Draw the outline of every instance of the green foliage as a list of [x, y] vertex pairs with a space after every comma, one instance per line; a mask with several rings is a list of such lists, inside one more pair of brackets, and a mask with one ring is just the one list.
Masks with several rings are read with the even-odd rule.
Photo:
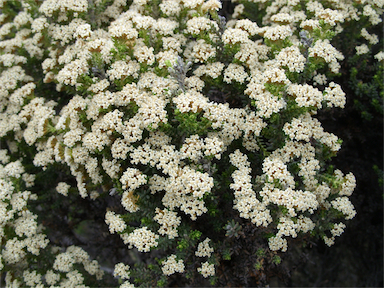
[[270, 47], [270, 53], [271, 55], [275, 55], [279, 52], [284, 48], [292, 46], [292, 42], [287, 38], [283, 39], [285, 40], [278, 39], [280, 40], [275, 40], [265, 39], [265, 44]]
[[251, 2], [253, 1], [240, 0], [239, 3], [244, 5], [244, 12], [241, 16], [242, 19], [248, 19], [252, 21], [255, 21], [261, 28], [262, 24], [262, 20], [265, 14], [266, 10], [270, 4], [270, 2], [265, 3], [268, 5], [263, 5], [259, 3]]
[[[384, 72], [384, 65], [380, 64], [376, 65], [369, 65], [367, 59], [361, 60], [361, 58], [366, 58], [355, 55], [356, 60], [352, 59], [350, 61], [352, 65], [360, 64], [351, 68], [350, 79], [349, 83], [351, 89], [353, 89], [356, 96], [353, 100], [354, 108], [361, 112], [361, 116], [364, 120], [371, 121], [374, 117], [375, 114], [383, 115], [384, 86], [383, 82]], [[374, 73], [372, 77], [368, 77], [368, 72]]]
[[241, 231], [242, 229], [241, 225], [237, 222], [236, 222], [232, 219], [231, 221], [227, 221], [229, 222], [222, 228], [226, 230], [226, 234], [225, 235], [230, 238], [233, 237], [237, 238], [243, 235]]
[[14, 17], [22, 10], [22, 6], [20, 1], [14, 0], [9, 0], [11, 1], [7, 1], [3, 4], [5, 4], [2, 8], [2, 12], [3, 14], [13, 18]]
[[183, 113], [176, 109], [175, 112], [175, 121], [177, 121], [175, 126], [178, 134], [187, 137], [197, 134], [202, 135], [206, 135], [211, 127], [211, 121], [201, 115], [201, 113], [195, 113], [191, 112]]
[[374, 165], [373, 168], [374, 171], [377, 175], [378, 179], [378, 183], [381, 188], [383, 187], [384, 179], [384, 175], [383, 170], [379, 169], [377, 165]]
[[281, 258], [277, 255], [276, 255], [272, 258], [272, 262], [277, 265], [279, 265], [281, 262]]
[[259, 248], [256, 253], [256, 256], [259, 258], [264, 258], [265, 256], [265, 250], [263, 248]]

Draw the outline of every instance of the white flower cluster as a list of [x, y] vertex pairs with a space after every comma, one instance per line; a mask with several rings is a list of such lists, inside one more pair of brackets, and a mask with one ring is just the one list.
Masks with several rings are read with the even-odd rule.
[[210, 239], [208, 238], [205, 239], [205, 240], [199, 243], [197, 250], [195, 253], [196, 256], [201, 257], [211, 257], [212, 252], [214, 252], [214, 250], [213, 248], [209, 246]]
[[144, 228], [138, 228], [136, 229], [132, 232], [128, 234], [127, 233], [121, 234], [120, 235], [123, 240], [125, 244], [128, 244], [130, 249], [134, 247], [138, 249], [138, 251], [143, 252], [149, 252], [152, 247], [157, 247], [158, 243], [156, 240], [159, 239], [159, 235], [156, 234], [147, 229], [147, 227], [142, 227]]
[[327, 39], [323, 40], [319, 40], [315, 42], [313, 46], [308, 49], [309, 51], [309, 57], [312, 57], [322, 59], [329, 65], [330, 70], [334, 73], [338, 73], [340, 68], [340, 64], [337, 62], [344, 60], [344, 57], [341, 52], [337, 51], [330, 43], [331, 42]]
[[339, 107], [344, 108], [346, 101], [345, 94], [342, 89], [340, 85], [333, 82], [331, 82], [328, 87], [325, 88], [324, 93], [324, 98], [327, 102], [327, 106], [330, 107]]
[[303, 140], [309, 142], [313, 138], [317, 140], [321, 143], [329, 147], [330, 151], [338, 151], [341, 147], [340, 143], [338, 143], [338, 137], [335, 135], [324, 131], [320, 123], [317, 119], [312, 117], [309, 113], [304, 114], [306, 115], [302, 115], [298, 118], [293, 118], [291, 123], [286, 123], [283, 128], [284, 133], [292, 140], [296, 140], [299, 141]]
[[225, 30], [222, 36], [222, 40], [224, 44], [231, 45], [238, 44], [247, 43], [249, 39], [249, 34], [245, 31], [241, 29], [237, 28], [229, 28]]
[[356, 55], [360, 55], [368, 53], [370, 50], [366, 44], [361, 44], [363, 45], [357, 46], [355, 47], [356, 51]]
[[114, 272], [114, 277], [119, 277], [124, 280], [125, 279], [129, 279], [130, 277], [130, 270], [129, 272], [130, 267], [129, 266], [124, 264], [125, 263], [118, 263], [115, 265]]
[[[137, 78], [139, 74], [138, 74], [140, 67], [139, 63], [134, 60], [128, 62], [120, 60], [118, 60], [112, 64], [110, 69], [106, 72], [109, 77], [110, 80], [113, 81], [116, 79], [123, 79], [129, 76], [131, 76], [135, 78]], [[93, 85], [96, 85], [103, 82], [101, 82], [101, 81]]]
[[71, 186], [68, 184], [64, 182], [59, 182], [57, 186], [56, 187], [56, 191], [61, 194], [65, 196], [68, 196], [68, 191]]
[[192, 55], [195, 59], [195, 62], [198, 62], [203, 63], [209, 59], [210, 58], [214, 57], [216, 54], [216, 49], [211, 45], [207, 43], [202, 39], [201, 39], [197, 41], [197, 42], [193, 47], [192, 51]]
[[235, 64], [231, 63], [225, 70], [224, 72], [224, 76], [223, 81], [227, 83], [231, 83], [233, 80], [239, 83], [244, 83], [244, 82], [248, 76], [248, 75], [245, 71], [244, 67], [237, 64]]
[[361, 36], [362, 36], [368, 41], [370, 45], [374, 45], [378, 43], [379, 41], [378, 36], [375, 34], [369, 34], [367, 30], [365, 29], [367, 28], [363, 28], [361, 31]]
[[199, 67], [193, 72], [195, 76], [200, 77], [204, 75], [206, 75], [214, 79], [219, 77], [225, 65], [223, 63], [219, 62], [213, 62], [215, 63], [211, 63], [204, 65], [199, 66]]
[[264, 38], [274, 41], [278, 40], [282, 40], [292, 35], [292, 31], [290, 27], [291, 26], [284, 25], [280, 25], [282, 26], [267, 27], [263, 29], [259, 29], [262, 31], [258, 32], [263, 35]]
[[197, 268], [197, 271], [202, 274], [202, 276], [206, 278], [210, 276], [214, 276], [215, 274], [215, 268], [214, 264], [209, 264], [209, 262], [205, 262], [201, 264], [203, 265], [202, 266]]
[[287, 92], [290, 96], [294, 97], [295, 101], [298, 103], [299, 107], [306, 107], [315, 106], [318, 108], [322, 107], [321, 106], [321, 102], [323, 99], [323, 95], [321, 91], [307, 84], [302, 85], [300, 84], [293, 84], [288, 87]]
[[157, 207], [155, 211], [156, 215], [153, 219], [161, 225], [161, 226], [157, 232], [161, 235], [167, 235], [169, 239], [173, 239], [177, 237], [178, 237], [178, 233], [177, 229], [181, 222], [181, 217], [177, 216], [177, 213], [166, 209], [165, 210], [161, 210]]
[[134, 190], [138, 188], [140, 186], [146, 183], [146, 180], [145, 175], [142, 174], [140, 170], [133, 168], [128, 168], [123, 174], [119, 181], [123, 184], [122, 189]]
[[125, 190], [122, 196], [121, 203], [124, 208], [129, 212], [134, 213], [132, 212], [136, 212], [140, 209], [139, 208], [136, 204], [137, 200], [137, 198], [134, 194], [134, 192], [133, 190], [131, 191]]
[[211, 30], [215, 30], [219, 29], [217, 23], [205, 17], [194, 17], [186, 22], [188, 34], [189, 33], [193, 35], [197, 35], [204, 31], [208, 32]]
[[203, 110], [207, 107], [208, 103], [208, 99], [202, 94], [196, 91], [192, 90], [192, 91], [184, 93], [181, 94], [173, 99], [173, 102], [177, 105], [177, 109], [181, 112], [183, 113], [190, 112], [190, 111], [195, 113]]
[[[271, 250], [287, 251], [287, 243], [286, 236], [296, 237], [299, 232], [307, 233], [315, 228], [314, 222], [308, 217], [301, 214], [307, 211], [312, 215], [320, 206], [328, 209], [333, 208], [342, 212], [346, 220], [352, 219], [356, 213], [351, 202], [346, 196], [350, 196], [356, 185], [356, 179], [351, 172], [344, 177], [340, 170], [335, 171], [339, 183], [339, 188], [332, 192], [340, 195], [335, 200], [327, 201], [332, 189], [324, 183], [319, 183], [316, 177], [320, 162], [315, 157], [315, 150], [310, 144], [312, 134], [294, 139], [308, 142], [304, 144], [296, 140], [288, 142], [284, 147], [276, 150], [268, 157], [263, 160], [263, 176], [265, 184], [258, 193], [252, 190], [252, 186], [250, 174], [252, 172], [246, 155], [242, 154], [239, 150], [230, 155], [231, 164], [239, 169], [232, 173], [233, 182], [230, 186], [235, 195], [234, 208], [239, 210], [241, 217], [252, 220], [256, 225], [268, 226], [272, 221], [268, 207], [272, 204], [285, 208], [288, 216], [281, 215], [277, 227], [278, 231], [274, 237], [269, 238], [269, 246]], [[298, 174], [302, 179], [306, 191], [296, 190], [294, 177], [287, 169], [287, 163], [297, 158], [301, 159], [298, 166], [300, 170]], [[314, 127], [306, 131], [314, 131], [319, 130]], [[252, 209], [259, 209], [256, 214]], [[296, 218], [295, 223], [291, 218]], [[323, 132], [321, 127], [319, 133]]]
[[[95, 275], [98, 280], [102, 278], [104, 271], [101, 270], [96, 260], [90, 261], [87, 253], [79, 247], [73, 246], [68, 247], [66, 252], [60, 254], [56, 257], [53, 270], [48, 270], [44, 275], [40, 274], [35, 270], [25, 270], [22, 274], [22, 278], [27, 286], [32, 287], [44, 287], [43, 280], [49, 285], [59, 285], [59, 287], [78, 286], [84, 286], [84, 278], [82, 274], [73, 268], [73, 264], [82, 264], [85, 270], [91, 275]], [[10, 284], [17, 285], [17, 280], [12, 278], [12, 274], [8, 272], [6, 279], [6, 283]]]
[[331, 200], [332, 207], [346, 215], [346, 220], [352, 219], [356, 214], [356, 212], [353, 205], [349, 199], [347, 197], [343, 196], [344, 197], [339, 197], [332, 201]]
[[258, 77], [254, 77], [249, 83], [247, 88], [244, 92], [252, 99], [256, 100], [255, 106], [257, 107], [257, 115], [260, 117], [269, 118], [274, 112], [275, 114], [287, 106], [285, 100], [274, 95], [270, 92], [265, 89], [265, 84], [267, 83], [266, 79], [261, 79]]
[[275, 58], [279, 63], [280, 67], [284, 67], [286, 66], [290, 72], [301, 72], [304, 70], [305, 66], [306, 59], [305, 58], [301, 53], [298, 47], [294, 46], [290, 46], [292, 47], [283, 48]]
[[326, 245], [331, 246], [334, 244], [335, 238], [336, 236], [340, 236], [344, 231], [344, 228], [346, 228], [346, 226], [345, 224], [341, 222], [341, 223], [334, 224], [333, 228], [330, 231], [332, 236], [330, 238], [326, 236], [323, 236], [323, 239]]
[[167, 259], [167, 260], [162, 262], [162, 270], [163, 274], [168, 276], [174, 274], [175, 272], [182, 273], [184, 272], [185, 267], [183, 261], [181, 259], [177, 261], [176, 259], [176, 255], [170, 255]]
[[51, 285], [57, 284], [58, 280], [61, 279], [61, 285], [70, 285], [70, 283], [73, 285], [79, 285], [83, 284], [84, 277], [78, 271], [74, 269], [74, 264], [79, 264], [83, 265], [84, 269], [91, 275], [95, 275], [97, 279], [101, 279], [104, 273], [100, 268], [96, 260], [90, 260], [88, 253], [84, 251], [81, 247], [71, 246], [66, 249], [66, 252], [61, 253], [57, 255], [55, 260], [53, 264], [53, 269], [60, 273], [66, 273], [66, 278], [61, 278], [60, 274], [56, 274], [53, 270], [50, 275]]
[[105, 216], [105, 221], [108, 226], [109, 224], [109, 230], [111, 234], [115, 233], [116, 232], [121, 232], [125, 230], [126, 226], [125, 222], [121, 217], [120, 215], [116, 215], [116, 213], [108, 210]]
[[240, 217], [247, 219], [251, 219], [252, 223], [258, 226], [263, 226], [265, 227], [272, 222], [272, 218], [269, 211], [266, 206], [266, 205], [259, 201], [257, 198], [256, 192], [252, 189], [251, 177], [250, 173], [251, 171], [250, 164], [248, 161], [247, 156], [243, 154], [237, 149], [234, 153], [230, 154], [230, 163], [239, 169], [233, 172], [232, 177], [234, 182], [230, 186], [231, 189], [234, 190], [234, 194], [235, 198], [234, 203], [234, 208], [240, 212]]
[[221, 153], [224, 147], [224, 143], [216, 137], [212, 138], [208, 137], [202, 140], [199, 135], [193, 135], [185, 139], [184, 143], [180, 149], [181, 155], [181, 159], [185, 159], [187, 158], [197, 163], [199, 161], [205, 156], [213, 156], [218, 159], [222, 158], [221, 157]]
[[[18, 191], [18, 187], [13, 184], [13, 179], [22, 179], [31, 175], [26, 174], [23, 166], [20, 160], [8, 163], [9, 157], [3, 157], [3, 163], [7, 165], [0, 165], [0, 238], [4, 244], [3, 248], [0, 255], [1, 267], [3, 264], [18, 265], [23, 263], [26, 259], [28, 252], [37, 256], [40, 254], [40, 250], [46, 248], [49, 242], [45, 234], [42, 233], [42, 227], [38, 226], [37, 215], [33, 214], [27, 207], [28, 201], [37, 199], [37, 195], [33, 194], [29, 191]], [[8, 239], [4, 232], [5, 227], [12, 227], [14, 231], [14, 237]]]

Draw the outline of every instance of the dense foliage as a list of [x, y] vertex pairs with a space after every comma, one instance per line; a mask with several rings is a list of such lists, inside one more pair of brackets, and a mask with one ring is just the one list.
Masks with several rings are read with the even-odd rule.
[[236, 1], [232, 16], [222, 12], [222, 3], [217, 0], [115, 0], [39, 1], [1, 1], [0, 56], [0, 149], [0, 270], [8, 286], [109, 286], [131, 287], [136, 286], [264, 286], [273, 275], [288, 277], [281, 264], [291, 247], [306, 246], [320, 238], [328, 247], [334, 244], [357, 212], [349, 198], [356, 187], [355, 175], [338, 169], [329, 163], [341, 149], [342, 140], [322, 127], [320, 117], [337, 113], [351, 100], [362, 118], [368, 121], [383, 113], [383, 39], [378, 36], [382, 28], [383, 1]]

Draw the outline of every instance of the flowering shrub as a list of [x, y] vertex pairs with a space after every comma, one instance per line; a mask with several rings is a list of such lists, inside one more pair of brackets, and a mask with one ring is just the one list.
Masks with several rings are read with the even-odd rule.
[[[97, 286], [110, 285], [105, 271], [117, 278], [121, 287], [144, 286], [166, 286], [175, 273], [185, 275], [184, 282], [197, 284], [228, 285], [230, 277], [242, 270], [244, 284], [252, 277], [258, 284], [265, 280], [265, 271], [277, 266], [295, 237], [306, 245], [311, 237], [319, 237], [330, 247], [356, 213], [349, 199], [356, 185], [355, 176], [329, 166], [329, 161], [341, 149], [341, 141], [335, 134], [325, 132], [316, 116], [318, 109], [345, 108], [346, 95], [336, 79], [343, 71], [344, 52], [337, 47], [345, 26], [354, 27], [367, 42], [355, 48], [356, 56], [375, 51], [376, 71], [382, 71], [384, 51], [378, 51], [378, 37], [369, 31], [382, 22], [383, 1], [239, 1], [230, 20], [218, 14], [222, 4], [217, 0], [157, 0], [31, 1], [1, 1], [0, 58], [1, 80], [0, 149], [0, 234], [1, 238], [0, 271], [5, 272], [6, 285], [23, 286]], [[118, 234], [126, 248], [149, 254], [146, 260], [131, 267], [126, 263], [115, 263], [111, 270], [90, 258], [84, 247], [65, 244], [64, 240], [54, 240], [50, 228], [45, 229], [43, 220], [63, 206], [75, 207], [83, 199], [106, 202], [107, 208], [99, 210], [111, 234]], [[71, 222], [76, 214], [72, 209], [66, 219]]]

